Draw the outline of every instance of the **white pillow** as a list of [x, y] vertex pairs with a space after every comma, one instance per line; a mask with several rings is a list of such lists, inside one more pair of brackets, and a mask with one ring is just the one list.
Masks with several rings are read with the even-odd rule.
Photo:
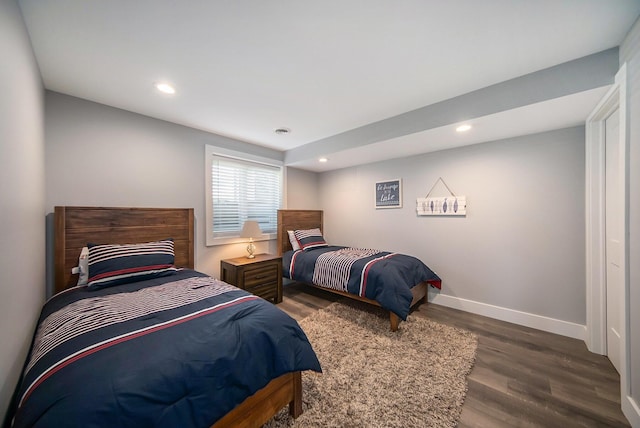
[[288, 233], [290, 242], [294, 251], [297, 251], [301, 249], [299, 244], [295, 236], [294, 231], [290, 230], [288, 230], [287, 233]]
[[88, 258], [89, 252], [88, 247], [83, 247], [80, 254], [79, 259], [78, 266], [72, 269], [72, 273], [78, 273], [79, 275], [77, 286], [86, 286], [88, 282], [88, 274], [89, 270], [88, 263]]

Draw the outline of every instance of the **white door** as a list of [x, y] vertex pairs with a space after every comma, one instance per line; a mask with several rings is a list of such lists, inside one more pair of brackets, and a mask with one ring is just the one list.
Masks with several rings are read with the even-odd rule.
[[605, 121], [606, 138], [605, 165], [606, 174], [605, 183], [606, 207], [605, 211], [606, 223], [606, 271], [607, 327], [606, 331], [607, 339], [607, 356], [620, 374], [620, 362], [622, 347], [621, 338], [623, 294], [623, 277], [621, 269], [623, 256], [621, 244], [623, 230], [622, 217], [620, 210], [622, 194], [619, 143], [619, 111], [617, 108]]

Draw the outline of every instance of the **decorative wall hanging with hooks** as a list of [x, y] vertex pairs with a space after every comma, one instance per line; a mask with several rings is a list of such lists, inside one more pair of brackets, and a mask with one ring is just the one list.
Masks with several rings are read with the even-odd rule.
[[[466, 196], [459, 196], [454, 194], [449, 187], [441, 177], [439, 177], [424, 198], [417, 198], [416, 207], [417, 215], [422, 216], [466, 216]], [[439, 197], [431, 197], [431, 194], [436, 186], [440, 181], [446, 188], [450, 194], [449, 196]]]

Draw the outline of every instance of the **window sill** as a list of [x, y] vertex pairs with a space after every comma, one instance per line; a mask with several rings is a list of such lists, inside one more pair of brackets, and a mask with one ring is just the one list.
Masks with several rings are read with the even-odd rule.
[[[248, 238], [231, 237], [225, 238], [217, 238], [207, 237], [206, 245], [207, 247], [223, 245], [238, 244], [248, 244], [249, 240]], [[256, 242], [273, 240], [277, 239], [277, 233], [273, 233], [271, 234], [264, 234], [260, 237], [252, 239], [254, 243]]]

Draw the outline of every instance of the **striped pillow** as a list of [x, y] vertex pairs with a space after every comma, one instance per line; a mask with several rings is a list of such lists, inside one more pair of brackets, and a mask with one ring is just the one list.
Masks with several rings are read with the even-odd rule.
[[88, 288], [94, 290], [114, 285], [174, 274], [177, 270], [174, 265], [174, 243], [172, 239], [139, 244], [107, 245], [88, 244], [89, 252], [89, 269]]
[[321, 231], [317, 228], [313, 229], [303, 230], [295, 230], [294, 234], [302, 250], [306, 250], [315, 248], [324, 247], [328, 246], [322, 235]]

